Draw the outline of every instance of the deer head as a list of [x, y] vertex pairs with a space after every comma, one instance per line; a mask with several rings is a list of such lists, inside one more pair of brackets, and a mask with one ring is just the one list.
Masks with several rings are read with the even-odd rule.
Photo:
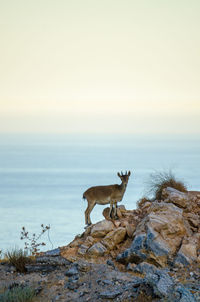
[[122, 171], [120, 175], [119, 171], [117, 174], [120, 178], [123, 184], [127, 185], [129, 178], [129, 177], [131, 174], [130, 170], [127, 174], [127, 170], [125, 174], [122, 173]]

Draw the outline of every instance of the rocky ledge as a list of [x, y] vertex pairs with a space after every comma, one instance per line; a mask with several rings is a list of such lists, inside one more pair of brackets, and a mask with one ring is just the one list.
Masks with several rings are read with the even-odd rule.
[[36, 289], [37, 295], [34, 301], [111, 301], [170, 301], [189, 302], [200, 301], [200, 192], [193, 192], [183, 193], [168, 187], [162, 191], [162, 200], [149, 201], [144, 199], [136, 210], [126, 210], [124, 206], [120, 206], [117, 210], [118, 220], [113, 220], [108, 217], [109, 208], [104, 209], [103, 214], [105, 219], [87, 228], [83, 234], [79, 235], [68, 245], [46, 253], [36, 258], [35, 262], [26, 266], [27, 274], [20, 274], [7, 264], [1, 265], [1, 289], [6, 284], [10, 286], [14, 283], [18, 286], [29, 284]]

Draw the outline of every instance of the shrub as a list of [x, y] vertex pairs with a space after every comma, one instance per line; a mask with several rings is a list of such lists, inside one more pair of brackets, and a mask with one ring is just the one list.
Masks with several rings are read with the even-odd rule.
[[51, 244], [52, 244], [49, 236], [50, 225], [44, 226], [42, 223], [41, 225], [41, 231], [37, 236], [35, 233], [30, 236], [28, 231], [26, 231], [25, 227], [22, 227], [21, 236], [20, 240], [26, 240], [24, 244], [25, 244], [25, 250], [30, 252], [34, 256], [38, 254], [40, 250], [39, 246], [44, 246], [47, 244], [43, 242], [38, 242], [38, 241], [41, 237], [47, 230], [48, 234], [48, 238]]
[[15, 266], [16, 270], [21, 273], [26, 272], [26, 270], [25, 265], [31, 262], [32, 260], [28, 256], [28, 252], [21, 249], [15, 249], [11, 251], [7, 251], [5, 255], [8, 260], [8, 262], [14, 266]]
[[14, 286], [13, 288], [9, 289], [8, 289], [2, 294], [0, 294], [0, 302], [25, 302], [32, 301], [36, 294], [35, 295], [35, 290], [27, 286], [26, 287], [20, 286]]
[[170, 171], [168, 172], [155, 172], [150, 175], [150, 178], [147, 184], [149, 189], [149, 193], [153, 193], [154, 197], [154, 199], [161, 200], [162, 198], [162, 192], [164, 188], [171, 187], [176, 189], [182, 192], [187, 192], [187, 188], [185, 184], [181, 181], [176, 179], [176, 178], [172, 172]]

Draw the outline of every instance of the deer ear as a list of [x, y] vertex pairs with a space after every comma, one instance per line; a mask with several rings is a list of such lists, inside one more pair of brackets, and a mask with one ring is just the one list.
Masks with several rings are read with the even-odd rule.
[[128, 173], [128, 176], [132, 175], [131, 174], [130, 170]]
[[119, 172], [117, 173], [118, 177], [122, 177], [121, 176]]

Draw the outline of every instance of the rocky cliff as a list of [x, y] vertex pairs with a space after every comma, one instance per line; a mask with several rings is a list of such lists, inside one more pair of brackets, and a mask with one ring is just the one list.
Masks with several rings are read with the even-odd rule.
[[169, 187], [163, 190], [161, 200], [150, 201], [144, 199], [136, 210], [126, 210], [124, 206], [120, 206], [117, 210], [118, 220], [108, 218], [109, 208], [103, 210], [104, 220], [88, 227], [83, 234], [79, 235], [68, 245], [46, 253], [36, 259], [35, 263], [28, 265], [26, 277], [16, 277], [20, 280], [29, 279], [43, 274], [39, 281], [41, 288], [35, 301], [94, 301], [98, 299], [98, 301], [175, 301], [185, 302], [200, 301], [200, 192], [191, 192], [183, 193]]

